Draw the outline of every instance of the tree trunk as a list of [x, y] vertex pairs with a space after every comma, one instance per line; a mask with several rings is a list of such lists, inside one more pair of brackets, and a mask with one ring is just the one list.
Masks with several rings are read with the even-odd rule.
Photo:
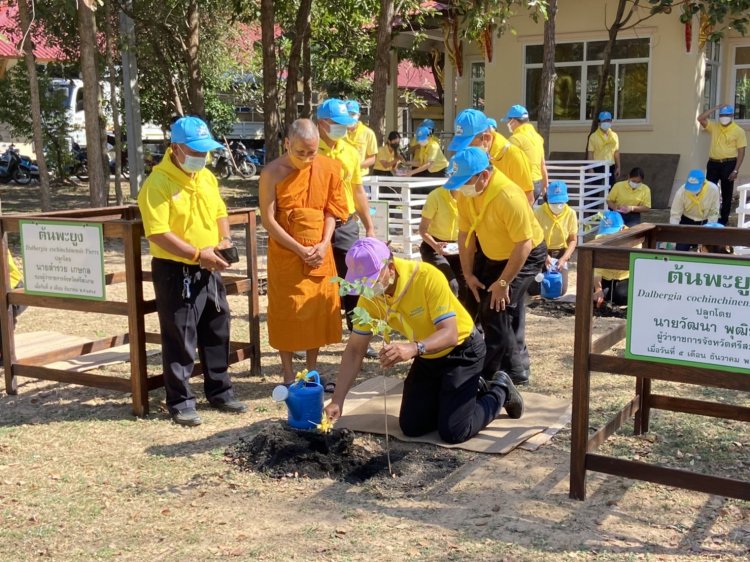
[[18, 10], [22, 32], [26, 38], [23, 47], [25, 61], [27, 68], [30, 90], [34, 148], [40, 177], [41, 206], [43, 211], [49, 211], [51, 207], [50, 186], [48, 169], [46, 163], [44, 151], [44, 142], [42, 124], [40, 95], [36, 69], [36, 63], [33, 53], [33, 43], [29, 29], [31, 25], [29, 10], [26, 0], [18, 0]]
[[108, 204], [106, 199], [108, 176], [104, 177], [104, 159], [102, 151], [102, 129], [100, 117], [99, 76], [96, 59], [97, 55], [96, 24], [94, 14], [85, 2], [79, 2], [77, 10], [80, 41], [80, 56], [81, 72], [84, 84], [83, 97], [85, 117], [85, 125], [89, 179], [90, 198], [92, 207], [103, 207]]
[[187, 23], [188, 29], [186, 59], [188, 74], [188, 95], [192, 113], [205, 120], [205, 103], [200, 66], [199, 55], [200, 33], [200, 22], [198, 0], [190, 0], [187, 11]]
[[438, 52], [436, 56], [431, 54], [431, 61], [430, 65], [436, 86], [436, 94], [441, 104], [444, 104], [444, 87], [441, 76], [444, 77], [445, 59], [444, 53]]
[[311, 26], [308, 26], [304, 37], [303, 46], [303, 102], [302, 117], [307, 118], [311, 118], [312, 114], [312, 80], [311, 57], [310, 44]]
[[278, 87], [277, 76], [277, 60], [275, 48], [274, 25], [274, 8], [272, 0], [261, 0], [261, 19], [263, 66], [263, 96], [264, 130], [266, 157], [264, 161], [269, 162], [278, 157], [279, 153]]
[[545, 146], [545, 158], [549, 157], [550, 147], [550, 130], [554, 106], [554, 91], [556, 78], [555, 65], [555, 50], [556, 46], [555, 29], [557, 6], [557, 0], [548, 0], [547, 19], [544, 24], [544, 41], [543, 64], [541, 79], [541, 96], [538, 114], [538, 130], [544, 140]]
[[[386, 133], [385, 128], [385, 119], [386, 99], [390, 65], [390, 55], [392, 32], [392, 22], [394, 15], [394, 0], [380, 0], [380, 11], [377, 26], [376, 51], [373, 84], [373, 91], [370, 110], [369, 125], [376, 135], [378, 144], [382, 143]], [[392, 86], [397, 87], [397, 84]]]
[[122, 138], [122, 130], [120, 120], [120, 107], [117, 89], [117, 70], [114, 63], [113, 52], [116, 48], [117, 42], [117, 38], [115, 35], [115, 26], [112, 25], [112, 4], [113, 0], [105, 0], [104, 8], [105, 10], [105, 16], [106, 58], [109, 77], [110, 100], [112, 113], [113, 124], [115, 159], [115, 168], [114, 170], [116, 205], [123, 205], [124, 199], [121, 180], [123, 147]]
[[310, 19], [312, 0], [301, 0], [295, 22], [295, 33], [290, 52], [287, 73], [285, 96], [285, 114], [284, 118], [285, 128], [288, 128], [298, 115], [297, 104], [298, 80], [304, 41], [307, 29], [310, 25]]

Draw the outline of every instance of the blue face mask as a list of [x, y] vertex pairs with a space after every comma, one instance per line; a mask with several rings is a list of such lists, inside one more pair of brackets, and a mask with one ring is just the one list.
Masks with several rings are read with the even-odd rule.
[[608, 131], [611, 127], [611, 123], [609, 122], [604, 122], [600, 124], [600, 128], [604, 131]]

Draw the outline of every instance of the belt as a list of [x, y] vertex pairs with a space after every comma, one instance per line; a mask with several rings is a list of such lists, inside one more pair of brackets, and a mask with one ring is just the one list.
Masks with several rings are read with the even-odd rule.
[[335, 228], [338, 228], [346, 224], [347, 224], [354, 219], [355, 215], [356, 214], [351, 214], [346, 220], [338, 219], [336, 219], [335, 224]]
[[733, 162], [737, 160], [737, 157], [731, 157], [733, 158], [719, 159], [709, 158], [710, 163], [711, 162], [724, 163], [729, 162]]

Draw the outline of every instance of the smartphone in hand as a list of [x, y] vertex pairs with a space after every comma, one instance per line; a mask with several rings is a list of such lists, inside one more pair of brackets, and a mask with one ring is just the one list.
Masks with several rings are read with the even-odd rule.
[[239, 260], [239, 256], [237, 248], [233, 246], [229, 246], [231, 247], [221, 249], [215, 248], [214, 251], [225, 261], [230, 264], [237, 263]]

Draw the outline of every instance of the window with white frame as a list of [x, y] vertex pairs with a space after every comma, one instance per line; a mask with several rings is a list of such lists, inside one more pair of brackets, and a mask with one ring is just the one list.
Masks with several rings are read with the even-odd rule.
[[703, 106], [703, 112], [718, 105], [718, 88], [720, 73], [720, 46], [718, 42], [708, 41], [705, 46], [704, 53], [705, 60], [704, 83], [702, 100]]
[[737, 46], [734, 51], [732, 77], [733, 81], [735, 114], [735, 118], [745, 120], [750, 119], [750, 45], [745, 46]]
[[485, 62], [471, 62], [470, 83], [471, 107], [478, 110], [483, 111], [485, 107]]
[[[607, 41], [558, 42], [555, 51], [555, 69], [557, 76], [554, 91], [553, 120], [570, 122], [591, 120], [604, 52]], [[614, 45], [611, 60], [611, 71], [607, 82], [602, 110], [611, 111], [617, 120], [645, 121], [647, 117], [649, 86], [650, 38], [619, 39]], [[532, 120], [537, 119], [541, 90], [541, 80], [543, 56], [543, 44], [525, 46], [525, 102]]]

